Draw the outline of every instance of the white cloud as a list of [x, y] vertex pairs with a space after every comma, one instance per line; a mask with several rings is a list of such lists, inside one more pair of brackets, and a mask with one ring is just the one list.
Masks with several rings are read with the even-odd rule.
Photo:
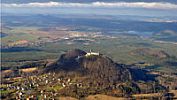
[[113, 7], [117, 8], [121, 7], [134, 8], [145, 8], [160, 9], [177, 9], [177, 5], [176, 4], [160, 2], [153, 2], [149, 3], [145, 2], [116, 2], [112, 3], [106, 2], [100, 2], [84, 3], [72, 3], [56, 2], [48, 2], [42, 3], [34, 2], [34, 3], [18, 4], [3, 4], [0, 6], [5, 7]]

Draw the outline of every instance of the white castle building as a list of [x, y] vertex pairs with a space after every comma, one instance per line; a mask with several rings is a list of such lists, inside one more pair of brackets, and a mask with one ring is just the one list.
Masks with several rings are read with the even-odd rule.
[[96, 55], [100, 55], [98, 51], [98, 53], [94, 52], [93, 53], [90, 49], [90, 52], [89, 52], [84, 56], [88, 57], [86, 56]]

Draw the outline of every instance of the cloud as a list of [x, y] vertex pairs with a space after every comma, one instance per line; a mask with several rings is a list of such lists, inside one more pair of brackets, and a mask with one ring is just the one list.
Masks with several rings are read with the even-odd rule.
[[168, 3], [166, 2], [149, 2], [151, 3], [145, 2], [116, 2], [112, 3], [108, 2], [100, 2], [84, 3], [72, 3], [56, 2], [43, 2], [45, 3], [34, 2], [34, 3], [18, 4], [12, 3], [14, 4], [3, 4], [0, 6], [5, 7], [100, 7], [119, 8], [123, 7], [132, 8], [143, 8], [160, 9], [177, 9], [177, 4]]
[[110, 3], [100, 2], [96, 2], [94, 3], [93, 4], [93, 5], [98, 6], [103, 6], [108, 7], [106, 6], [111, 7], [125, 7], [140, 8], [150, 8], [165, 9], [174, 9], [175, 8], [176, 10], [177, 6], [177, 5], [169, 3], [163, 3], [153, 2], [149, 3], [143, 2], [130, 2], [132, 3], [124, 2]]

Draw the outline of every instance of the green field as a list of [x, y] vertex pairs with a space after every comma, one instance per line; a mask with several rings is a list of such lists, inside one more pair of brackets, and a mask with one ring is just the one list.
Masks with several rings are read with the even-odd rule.
[[[121, 36], [115, 36], [118, 38], [103, 39], [105, 38], [96, 38], [95, 41], [97, 42], [92, 42], [88, 45], [85, 45], [82, 43], [73, 42], [73, 44], [67, 44], [67, 40], [60, 41], [53, 43], [46, 43], [42, 45], [38, 46], [31, 46], [26, 48], [28, 48], [36, 49], [40, 51], [30, 50], [32, 51], [26, 51], [14, 52], [16, 51], [10, 52], [2, 52], [2, 66], [5, 67], [15, 67], [23, 65], [25, 63], [24, 61], [44, 60], [49, 59], [55, 59], [59, 58], [60, 55], [70, 49], [74, 49], [76, 48], [81, 49], [87, 51], [91, 50], [95, 52], [99, 52], [110, 57], [111, 58], [115, 61], [119, 63], [129, 64], [133, 64], [139, 62], [144, 62], [149, 63], [153, 65], [158, 65], [163, 66], [157, 69], [160, 70], [167, 69], [172, 70], [170, 69], [173, 68], [177, 68], [173, 66], [171, 67], [166, 67], [169, 65], [166, 65], [162, 64], [166, 61], [175, 61], [177, 57], [177, 49], [175, 44], [167, 43], [157, 43], [152, 41], [148, 39], [142, 39], [138, 37], [136, 37], [126, 36], [126, 38]], [[162, 50], [166, 52], [166, 53], [170, 55], [170, 58], [168, 58], [162, 59], [150, 56], [134, 55], [131, 54], [132, 51], [137, 49], [140, 48], [150, 48], [156, 50]], [[9, 38], [11, 37], [6, 37]]]

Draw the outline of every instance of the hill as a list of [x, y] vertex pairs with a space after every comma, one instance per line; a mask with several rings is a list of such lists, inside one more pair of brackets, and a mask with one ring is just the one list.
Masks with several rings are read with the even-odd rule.
[[[61, 89], [60, 94], [61, 96], [65, 95], [66, 96], [77, 97], [75, 98], [85, 97], [89, 95], [100, 94], [104, 94], [121, 97], [124, 96], [129, 95], [133, 93], [139, 93], [144, 90], [144, 85], [149, 86], [149, 91], [151, 91], [153, 87], [151, 87], [152, 85], [144, 83], [142, 83], [139, 85], [138, 81], [155, 81], [154, 76], [147, 75], [147, 71], [144, 71], [140, 69], [133, 69], [127, 66], [127, 65], [115, 63], [113, 60], [106, 56], [102, 54], [91, 52], [85, 53], [87, 52], [77, 49], [74, 50], [71, 50], [60, 56], [60, 58], [51, 64], [47, 65], [45, 69], [44, 70], [45, 73], [56, 73], [60, 75], [60, 77], [68, 77], [72, 79], [76, 84], [70, 85], [65, 88]], [[157, 86], [159, 86], [157, 82]], [[138, 87], [141, 86], [141, 88]]]
[[[109, 58], [101, 54], [95, 53], [85, 53], [87, 52], [80, 50], [76, 49], [67, 52], [60, 57], [57, 61], [52, 64], [48, 65], [44, 70], [44, 72], [54, 72], [59, 74], [62, 76], [67, 77], [71, 77], [72, 75], [72, 80], [75, 79], [76, 83], [80, 84], [72, 85], [60, 91], [61, 95], [64, 95], [76, 97], [84, 97], [93, 94], [104, 93], [113, 95], [112, 94], [111, 90], [115, 90], [115, 92], [120, 92], [119, 96], [132, 92], [139, 92], [134, 89], [136, 91], [124, 91], [124, 84], [128, 88], [138, 88], [131, 80], [132, 80], [130, 71], [122, 65], [114, 62]], [[64, 73], [65, 74], [60, 74], [62, 73]]]
[[137, 49], [136, 49], [130, 52], [132, 55], [138, 55], [142, 56], [153, 57], [162, 59], [165, 58], [169, 58], [170, 56], [170, 55], [166, 53], [166, 52], [162, 50], [158, 50], [149, 48], [139, 48]]
[[177, 33], [175, 31], [169, 30], [165, 30], [163, 31], [162, 31], [158, 33], [154, 33], [152, 37], [153, 39], [163, 41], [173, 42], [177, 42], [177, 38], [176, 40], [177, 36]]
[[94, 54], [86, 55], [88, 54], [84, 51], [77, 49], [74, 50], [71, 50], [62, 55], [61, 56], [57, 61], [48, 66], [47, 67], [45, 71], [48, 72], [67, 71], [65, 72], [73, 71], [71, 72], [75, 71], [79, 74], [83, 76], [86, 76], [90, 78], [100, 80], [100, 81], [107, 80], [109, 84], [112, 80], [112, 82], [121, 81], [121, 82], [131, 80], [131, 76], [129, 70], [124, 67], [114, 62], [109, 58], [101, 54]]
[[[13, 70], [19, 73], [17, 77], [8, 77], [8, 79], [3, 79], [2, 83], [4, 84], [3, 89], [4, 92], [7, 90], [15, 90], [10, 88], [15, 87], [16, 92], [20, 88], [17, 88], [19, 84], [22, 84], [21, 88], [24, 88], [20, 91], [22, 91], [24, 98], [26, 98], [30, 95], [34, 95], [36, 96], [41, 95], [41, 98], [53, 98], [64, 97], [82, 99], [92, 99], [92, 96], [90, 98], [90, 95], [102, 94], [98, 96], [93, 96], [99, 98], [113, 98], [108, 96], [110, 96], [131, 98], [132, 94], [147, 93], [151, 93], [162, 92], [167, 89], [155, 79], [159, 76], [155, 74], [151, 74], [146, 70], [136, 68], [132, 65], [128, 65], [116, 63], [110, 58], [103, 54], [98, 53], [94, 52], [87, 52], [77, 49], [73, 49], [75, 50], [70, 50], [63, 54], [55, 61], [49, 63], [42, 67], [38, 68], [33, 68], [19, 69]], [[16, 93], [9, 93], [2, 94], [4, 98], [15, 98]], [[15, 75], [14, 71], [8, 70], [10, 71], [4, 71], [4, 74], [11, 74]], [[13, 94], [13, 97], [8, 97], [9, 94]], [[8, 86], [9, 83], [13, 85]], [[37, 73], [41, 71], [43, 73]], [[30, 94], [28, 90], [31, 90]], [[166, 81], [163, 82], [166, 84]], [[109, 95], [105, 96], [102, 95]], [[30, 85], [33, 84], [33, 86]], [[34, 97], [29, 98], [35, 98]]]

